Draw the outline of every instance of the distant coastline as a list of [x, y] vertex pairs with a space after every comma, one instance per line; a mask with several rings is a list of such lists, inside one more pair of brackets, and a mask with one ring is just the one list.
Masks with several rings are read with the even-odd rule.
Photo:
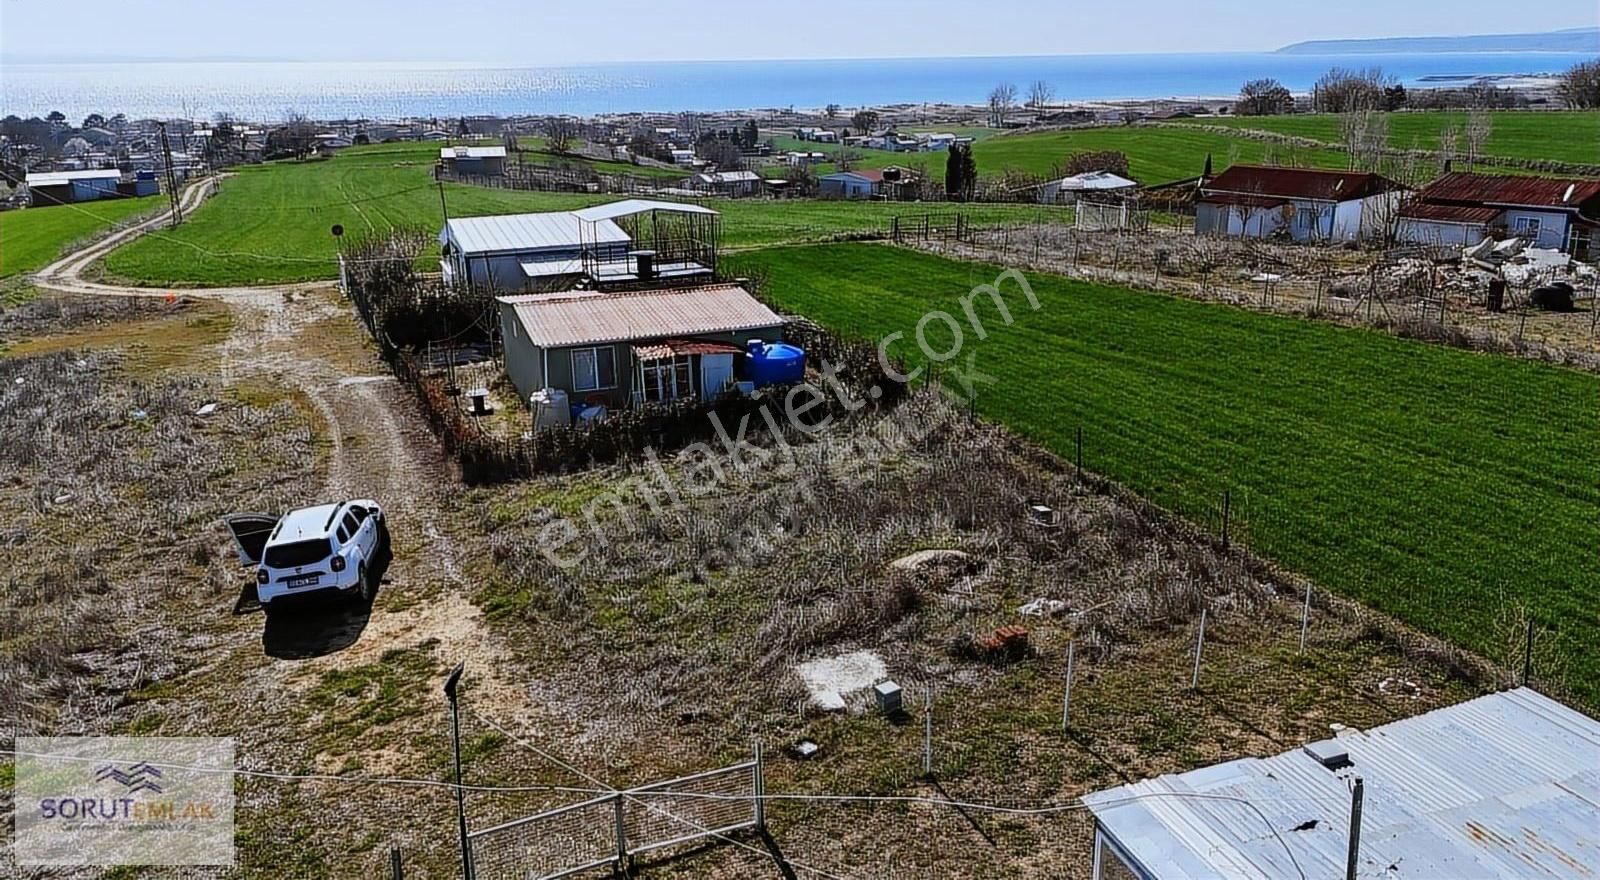
[[1411, 37], [1304, 41], [1280, 48], [1277, 54], [1327, 55], [1352, 54], [1422, 53], [1552, 52], [1600, 54], [1600, 27], [1533, 33], [1461, 36], [1453, 37]]
[[1489, 79], [1499, 82], [1547, 79], [1595, 53], [1512, 52], [1311, 55], [1266, 53], [1223, 53], [916, 58], [793, 61], [608, 63], [576, 67], [521, 67], [453, 62], [166, 62], [5, 65], [1, 115], [42, 116], [54, 110], [78, 120], [91, 113], [123, 113], [131, 117], [208, 118], [221, 111], [256, 121], [280, 119], [290, 110], [323, 120], [437, 118], [467, 116], [571, 115], [782, 110], [789, 108], [979, 105], [997, 84], [1011, 83], [1023, 92], [1035, 80], [1051, 84], [1057, 104], [1168, 100], [1231, 100], [1245, 81], [1270, 76], [1295, 92], [1306, 92], [1332, 66], [1377, 67], [1407, 86]]

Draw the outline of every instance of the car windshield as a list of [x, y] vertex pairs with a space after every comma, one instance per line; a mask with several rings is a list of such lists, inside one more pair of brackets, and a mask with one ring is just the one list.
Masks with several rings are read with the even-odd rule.
[[270, 546], [265, 551], [264, 562], [269, 568], [289, 568], [313, 564], [324, 560], [331, 553], [331, 545], [327, 538], [305, 540]]

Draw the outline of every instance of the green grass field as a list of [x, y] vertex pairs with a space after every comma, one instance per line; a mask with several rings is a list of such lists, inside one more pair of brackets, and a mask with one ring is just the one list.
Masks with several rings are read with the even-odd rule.
[[[114, 251], [105, 262], [109, 276], [150, 285], [210, 285], [289, 282], [333, 278], [336, 274], [336, 246], [330, 228], [339, 223], [348, 233], [412, 225], [436, 231], [442, 219], [439, 188], [431, 182], [430, 168], [438, 146], [410, 144], [352, 148], [329, 160], [305, 163], [277, 163], [243, 168], [224, 182], [222, 192], [193, 212], [179, 229], [157, 231]], [[723, 214], [723, 246], [731, 248], [790, 243], [883, 230], [893, 216], [923, 213], [930, 208], [910, 204], [748, 200], [707, 200]], [[616, 200], [616, 196], [521, 192], [448, 184], [443, 189], [452, 217], [571, 209]], [[1007, 205], [973, 205], [964, 209], [974, 223], [1032, 220], [1039, 217], [1070, 219], [1068, 210]]]
[[[1163, 127], [1115, 126], [1016, 134], [995, 134], [974, 142], [974, 155], [980, 176], [997, 175], [1009, 168], [1044, 175], [1065, 162], [1071, 152], [1117, 150], [1129, 155], [1131, 174], [1143, 183], [1159, 183], [1199, 176], [1209, 154], [1218, 170], [1234, 162], [1260, 162], [1272, 147], [1262, 141], [1204, 131], [1192, 131]], [[944, 177], [946, 153], [899, 153], [851, 148], [860, 157], [855, 167], [868, 168], [925, 163], [928, 172], [941, 181]], [[1302, 149], [1296, 154], [1303, 163], [1318, 167], [1343, 168], [1349, 163], [1343, 153], [1332, 149]], [[843, 148], [811, 144], [789, 138], [775, 139], [780, 149], [812, 149], [831, 153]], [[833, 164], [818, 166], [818, 174], [834, 170]]]
[[[1491, 113], [1493, 126], [1484, 148], [1485, 155], [1521, 159], [1541, 159], [1588, 164], [1600, 164], [1600, 111], [1511, 111]], [[1306, 114], [1275, 117], [1225, 117], [1176, 121], [1185, 124], [1222, 125], [1234, 128], [1259, 130], [1335, 143], [1339, 141], [1339, 117], [1331, 114]], [[1465, 112], [1441, 111], [1420, 111], [1389, 114], [1390, 143], [1393, 148], [1437, 150], [1439, 133], [1449, 125], [1460, 129], [1466, 122]], [[1458, 152], [1465, 150], [1464, 137], [1458, 141]]]
[[0, 278], [35, 271], [51, 262], [72, 244], [101, 233], [140, 214], [156, 211], [167, 204], [164, 196], [131, 199], [111, 199], [71, 205], [59, 205], [0, 212]]
[[[1600, 645], [1600, 590], [1594, 438], [1600, 427], [1600, 378], [1563, 369], [1403, 340], [1394, 336], [1036, 275], [1032, 281], [1043, 308], [1032, 313], [1015, 287], [1006, 290], [1017, 324], [1006, 328], [990, 306], [979, 305], [990, 337], [980, 343], [969, 329], [959, 363], [975, 351], [977, 368], [1000, 379], [978, 399], [977, 410], [1071, 458], [1076, 429], [1083, 428], [1086, 465], [1164, 506], [1215, 529], [1224, 490], [1232, 490], [1233, 535], [1247, 535], [1251, 548], [1323, 585], [1503, 662], [1519, 634], [1502, 616], [1519, 602], [1541, 623], [1558, 627], [1568, 645]], [[899, 330], [913, 341], [919, 318], [935, 308], [962, 317], [957, 298], [1000, 270], [878, 245], [844, 244], [759, 251], [732, 260], [739, 271], [770, 270], [770, 296], [784, 306], [852, 334], [874, 338]], [[1600, 704], [1600, 654], [1571, 651], [1565, 680], [1592, 704]], [[949, 349], [950, 333], [937, 321], [928, 330], [932, 348]], [[915, 342], [891, 349], [916, 361]]]

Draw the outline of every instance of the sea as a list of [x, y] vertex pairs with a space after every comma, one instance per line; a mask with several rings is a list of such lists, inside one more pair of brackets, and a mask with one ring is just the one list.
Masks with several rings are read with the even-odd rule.
[[74, 120], [93, 112], [144, 117], [206, 118], [223, 111], [254, 122], [280, 119], [293, 110], [320, 119], [390, 119], [471, 115], [568, 114], [584, 116], [633, 112], [707, 111], [935, 103], [980, 104], [996, 84], [1010, 82], [1025, 96], [1030, 83], [1041, 80], [1052, 85], [1057, 101], [1228, 97], [1246, 80], [1271, 76], [1295, 91], [1307, 90], [1329, 67], [1379, 67], [1408, 86], [1467, 82], [1476, 77], [1553, 74], [1594, 56], [1562, 53], [1456, 53], [1303, 55], [1282, 53], [1199, 53], [748, 61], [623, 62], [564, 67], [489, 65], [480, 63], [318, 62], [140, 62], [0, 65], [0, 113], [33, 116], [59, 110]]

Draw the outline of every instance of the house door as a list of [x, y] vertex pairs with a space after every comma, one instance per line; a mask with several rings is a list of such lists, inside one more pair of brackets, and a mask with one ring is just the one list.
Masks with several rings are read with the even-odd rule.
[[733, 378], [733, 354], [728, 353], [720, 354], [705, 354], [701, 356], [700, 387], [704, 396], [709, 398], [718, 394], [727, 387]]

